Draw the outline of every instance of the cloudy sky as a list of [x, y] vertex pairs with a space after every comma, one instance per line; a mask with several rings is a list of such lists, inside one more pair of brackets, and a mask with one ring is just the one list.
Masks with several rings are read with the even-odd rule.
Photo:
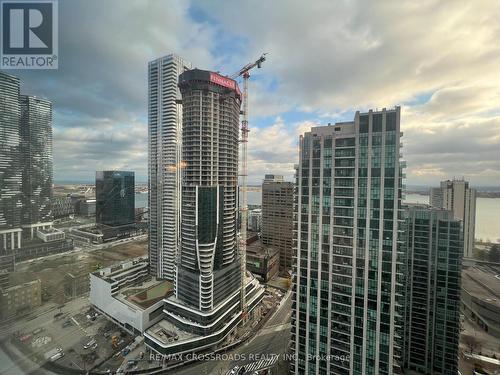
[[177, 1], [59, 0], [59, 69], [54, 71], [10, 71], [23, 79], [22, 92], [48, 97], [54, 104], [54, 169], [56, 181], [71, 180], [92, 181], [95, 169], [133, 169], [139, 181], [147, 180], [147, 61], [173, 52], [192, 62], [194, 66], [230, 74], [267, 51], [269, 55], [263, 68], [253, 74], [251, 82], [249, 164], [250, 182], [258, 183], [266, 172], [292, 175], [293, 164], [297, 162], [297, 139], [307, 128], [331, 122], [351, 120], [356, 110], [401, 106], [404, 149], [409, 185], [429, 185], [454, 176], [464, 176], [476, 185], [500, 185], [500, 1], [494, 0], [462, 1], [458, 0], [384, 1], [301, 1], [297, 0], [251, 1]]

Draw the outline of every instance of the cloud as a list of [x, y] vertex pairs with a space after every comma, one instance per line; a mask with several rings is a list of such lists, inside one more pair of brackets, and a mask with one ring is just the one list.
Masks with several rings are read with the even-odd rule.
[[351, 120], [353, 111], [402, 105], [402, 127], [405, 133], [403, 154], [408, 161], [408, 183], [434, 183], [451, 175], [465, 175], [475, 184], [500, 184], [498, 117], [500, 113], [500, 24], [497, 19], [500, 3], [495, 0], [486, 0], [473, 3], [435, 0], [384, 2], [318, 0], [313, 2], [293, 0], [230, 2], [218, 0], [196, 1], [144, 1], [94, 0], [60, 1], [59, 33], [60, 49], [59, 69], [55, 71], [16, 71], [24, 81], [23, 92], [51, 98], [55, 109], [54, 134], [55, 175], [65, 179], [75, 176], [93, 176], [93, 171], [110, 166], [130, 165], [144, 179], [147, 173], [147, 61], [174, 51], [198, 67], [232, 73], [264, 52], [270, 53], [262, 69], [253, 73], [250, 84], [250, 174], [252, 180], [260, 180], [265, 173], [281, 173], [290, 176], [298, 156], [296, 145], [305, 120], [315, 124]]
[[[500, 24], [497, 19], [500, 9], [500, 2], [492, 0], [473, 3], [439, 0], [384, 2], [351, 1], [347, 2], [317, 1], [313, 3], [296, 0], [288, 1], [229, 3], [213, 0], [203, 2], [202, 8], [234, 34], [247, 40], [247, 59], [269, 51], [268, 59], [262, 71], [264, 76], [277, 82], [273, 92], [285, 100], [285, 104], [292, 108], [300, 108], [314, 116], [318, 113], [328, 123], [328, 113], [349, 113], [353, 111], [403, 105], [402, 127], [408, 147], [403, 150], [408, 160], [408, 179], [410, 183], [434, 183], [452, 174], [466, 175], [476, 184], [499, 184], [497, 154], [492, 151], [499, 144], [492, 141], [498, 134], [495, 127], [488, 129], [483, 125], [495, 120], [500, 111], [500, 46], [497, 42], [500, 35]], [[418, 145], [425, 145], [427, 155], [433, 155], [432, 165], [428, 166], [422, 159]], [[209, 12], [224, 5], [224, 12]]]
[[298, 144], [299, 136], [310, 130], [311, 127], [320, 125], [311, 121], [298, 122], [294, 123], [286, 123], [282, 118], [278, 116], [272, 125], [264, 128], [256, 128], [251, 130], [249, 134], [248, 153], [248, 160], [249, 182], [255, 184], [261, 182], [265, 174], [279, 174], [283, 175], [291, 182], [294, 172], [294, 164], [298, 163]]

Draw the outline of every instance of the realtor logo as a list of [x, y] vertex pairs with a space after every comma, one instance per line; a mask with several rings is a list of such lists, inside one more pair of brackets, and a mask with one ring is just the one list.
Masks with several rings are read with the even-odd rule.
[[25, 1], [11, 0], [2, 0], [1, 5], [1, 17], [2, 27], [0, 68], [5, 69], [58, 69], [58, 16], [57, 1], [53, 0]]

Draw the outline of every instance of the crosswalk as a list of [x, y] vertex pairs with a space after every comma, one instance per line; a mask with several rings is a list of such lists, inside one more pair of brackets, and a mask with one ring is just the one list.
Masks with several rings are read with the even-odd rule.
[[268, 368], [272, 366], [277, 362], [278, 358], [277, 354], [276, 356], [272, 356], [271, 358], [258, 361], [245, 365], [245, 370], [244, 374], [250, 374], [254, 371], [262, 370]]

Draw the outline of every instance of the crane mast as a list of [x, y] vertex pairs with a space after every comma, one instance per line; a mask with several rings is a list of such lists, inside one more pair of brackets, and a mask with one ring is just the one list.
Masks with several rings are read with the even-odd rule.
[[248, 64], [242, 68], [239, 72], [230, 77], [234, 79], [239, 76], [243, 76], [243, 104], [241, 128], [242, 159], [241, 176], [241, 195], [242, 199], [241, 206], [241, 217], [240, 240], [239, 248], [241, 265], [240, 263], [241, 273], [241, 296], [242, 318], [243, 324], [245, 324], [247, 317], [247, 308], [245, 288], [246, 262], [247, 225], [248, 219], [247, 182], [248, 172], [247, 157], [248, 135], [249, 131], [248, 120], [249, 116], [248, 107], [248, 81], [250, 76], [249, 71], [255, 67], [261, 68], [261, 64], [266, 58], [264, 53], [260, 58], [253, 63]]

